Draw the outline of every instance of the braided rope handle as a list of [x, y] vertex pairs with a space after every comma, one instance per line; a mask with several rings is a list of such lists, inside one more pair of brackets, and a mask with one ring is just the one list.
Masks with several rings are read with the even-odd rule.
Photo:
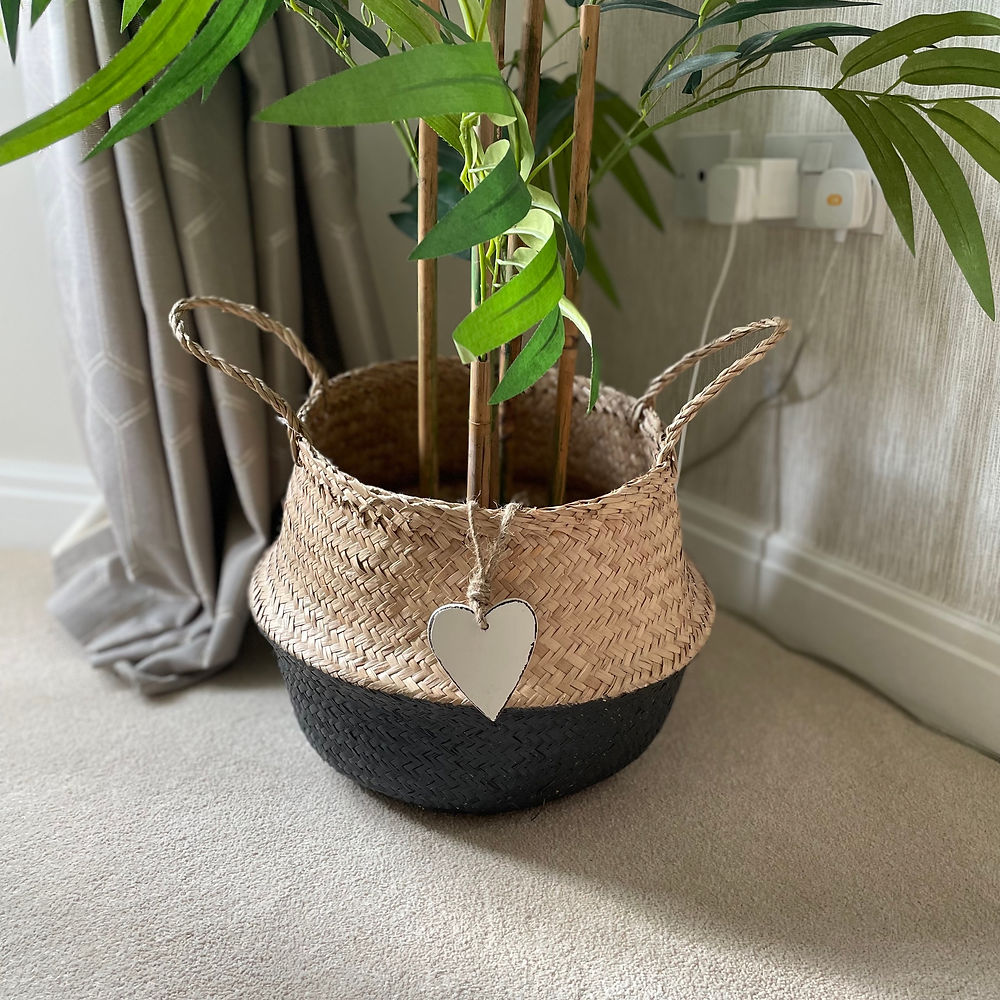
[[734, 329], [709, 344], [691, 351], [651, 381], [645, 393], [639, 398], [633, 411], [633, 421], [637, 424], [643, 411], [653, 406], [659, 393], [680, 375], [708, 356], [751, 334], [771, 330], [770, 335], [761, 341], [747, 354], [732, 364], [682, 407], [668, 427], [655, 462], [658, 466], [665, 461], [669, 452], [676, 448], [684, 428], [708, 402], [714, 398], [731, 382], [750, 367], [762, 359], [788, 332], [790, 324], [782, 318], [770, 318]]
[[305, 368], [311, 380], [311, 393], [328, 378], [323, 366], [293, 331], [256, 307], [219, 297], [200, 296], [181, 299], [174, 304], [169, 315], [171, 329], [182, 348], [202, 363], [241, 383], [254, 392], [274, 410], [287, 428], [293, 457], [297, 456], [298, 438], [309, 440], [309, 436], [292, 406], [262, 380], [248, 371], [230, 363], [203, 346], [188, 333], [183, 318], [184, 314], [200, 307], [211, 308], [248, 321], [261, 331], [273, 334]]

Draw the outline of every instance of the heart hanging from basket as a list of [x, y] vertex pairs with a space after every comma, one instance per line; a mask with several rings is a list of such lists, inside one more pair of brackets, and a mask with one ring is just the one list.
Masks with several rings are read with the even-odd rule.
[[468, 506], [469, 534], [475, 557], [475, 564], [467, 589], [468, 605], [453, 603], [436, 608], [428, 622], [428, 640], [440, 664], [469, 701], [494, 723], [515, 689], [529, 662], [537, 637], [537, 618], [531, 605], [520, 599], [507, 599], [488, 610], [494, 569], [507, 544], [510, 524], [518, 508], [517, 504], [509, 504], [503, 511], [496, 539], [484, 557], [474, 521], [475, 503]]
[[494, 606], [483, 616], [486, 628], [480, 625], [477, 614], [472, 608], [462, 604], [445, 605], [433, 611], [428, 626], [429, 641], [441, 665], [470, 702], [494, 723], [513, 692], [529, 661], [537, 636], [537, 620], [531, 606], [524, 601], [512, 599]]

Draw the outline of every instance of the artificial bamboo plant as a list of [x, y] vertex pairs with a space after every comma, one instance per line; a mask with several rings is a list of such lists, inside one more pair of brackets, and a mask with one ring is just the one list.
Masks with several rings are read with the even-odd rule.
[[[470, 309], [452, 334], [458, 352], [471, 369], [468, 497], [486, 505], [505, 494], [497, 448], [505, 418], [496, 409], [559, 365], [553, 449], [552, 500], [563, 501], [577, 343], [581, 336], [591, 349], [591, 405], [599, 392], [599, 365], [592, 332], [577, 302], [578, 279], [588, 267], [609, 294], [614, 292], [587, 227], [589, 188], [609, 174], [620, 182], [642, 211], [659, 225], [652, 198], [631, 156], [638, 149], [668, 167], [655, 132], [729, 101], [777, 90], [818, 94], [836, 110], [863, 147], [904, 240], [915, 249], [912, 184], [922, 192], [981, 308], [996, 317], [991, 271], [980, 218], [966, 179], [942, 133], [964, 148], [981, 168], [1000, 181], [1000, 122], [985, 108], [1000, 97], [1000, 52], [954, 43], [982, 36], [1000, 36], [1000, 18], [977, 11], [915, 15], [878, 32], [851, 22], [829, 21], [783, 26], [770, 16], [878, 5], [850, 0], [706, 0], [697, 7], [658, 0], [607, 0], [578, 7], [572, 28], [580, 38], [578, 71], [561, 81], [543, 72], [545, 0], [526, 0], [521, 48], [504, 61], [505, 0], [455, 0], [452, 12], [432, 0], [368, 0], [353, 13], [343, 0], [125, 0], [121, 24], [131, 38], [111, 61], [61, 103], [0, 137], [0, 164], [17, 159], [91, 125], [114, 107], [137, 96], [90, 153], [96, 156], [199, 92], [205, 92], [280, 6], [308, 23], [345, 63], [346, 69], [303, 88], [259, 112], [262, 121], [321, 128], [386, 122], [395, 130], [419, 180], [409, 203], [416, 211], [421, 376], [420, 425], [422, 487], [435, 491], [435, 259], [455, 253], [470, 257]], [[665, 50], [631, 106], [596, 80], [600, 19], [627, 18], [629, 8], [660, 15]], [[832, 55], [829, 86], [788, 85], [772, 71], [819, 47]], [[21, 4], [16, 0], [0, 0], [3, 29], [12, 57], [16, 54]], [[893, 85], [876, 89], [865, 74], [895, 65]], [[32, 0], [32, 24], [51, 0]], [[838, 43], [862, 38], [841, 57]], [[981, 91], [952, 96], [956, 84]]]

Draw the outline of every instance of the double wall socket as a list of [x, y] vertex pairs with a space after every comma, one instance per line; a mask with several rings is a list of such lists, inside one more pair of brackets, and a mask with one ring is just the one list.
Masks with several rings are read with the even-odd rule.
[[[815, 199], [821, 177], [830, 167], [870, 171], [863, 149], [851, 133], [825, 133], [771, 133], [765, 137], [762, 155], [767, 158], [794, 159], [799, 162], [799, 203], [802, 209], [798, 219], [767, 223], [773, 226], [794, 226], [802, 228], [817, 228], [807, 213]], [[676, 171], [674, 190], [674, 215], [679, 219], [708, 220], [708, 175], [713, 167], [742, 155], [740, 131], [680, 134], [668, 141], [668, 151]], [[888, 212], [884, 197], [874, 181], [873, 210], [868, 224], [856, 232], [882, 236], [887, 229]]]

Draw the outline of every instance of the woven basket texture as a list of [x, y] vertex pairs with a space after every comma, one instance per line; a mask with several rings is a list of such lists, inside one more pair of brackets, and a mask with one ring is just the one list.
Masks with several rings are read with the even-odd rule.
[[472, 706], [448, 705], [375, 690], [337, 678], [298, 661], [276, 646], [275, 653], [298, 721], [309, 742], [326, 762], [365, 787], [421, 807], [460, 812], [489, 813], [528, 808], [571, 793], [610, 776], [640, 756], [659, 731], [671, 707], [684, 673], [679, 671], [657, 683], [618, 698], [542, 708], [509, 708], [493, 723]]
[[[427, 620], [437, 606], [463, 601], [473, 562], [465, 503], [417, 498], [417, 363], [393, 362], [356, 370], [316, 385], [299, 416], [310, 440], [302, 440], [286, 497], [280, 536], [256, 568], [250, 588], [252, 611], [262, 633], [296, 659], [333, 676], [368, 688], [446, 704], [467, 703], [427, 645]], [[529, 708], [574, 704], [620, 696], [658, 682], [683, 668], [707, 640], [714, 614], [713, 596], [683, 552], [672, 449], [657, 460], [665, 429], [652, 407], [605, 387], [593, 412], [586, 414], [587, 381], [578, 378], [575, 395], [567, 503], [557, 507], [527, 506], [511, 522], [508, 547], [493, 577], [492, 602], [514, 597], [528, 601], [537, 613], [539, 630], [535, 651], [507, 706]], [[552, 373], [514, 402], [514, 478], [518, 500], [528, 505], [542, 502], [551, 458], [555, 383]], [[439, 360], [440, 455], [443, 493], [460, 497], [464, 488], [469, 371], [455, 359]], [[477, 533], [486, 541], [496, 536], [500, 511], [475, 510]]]

